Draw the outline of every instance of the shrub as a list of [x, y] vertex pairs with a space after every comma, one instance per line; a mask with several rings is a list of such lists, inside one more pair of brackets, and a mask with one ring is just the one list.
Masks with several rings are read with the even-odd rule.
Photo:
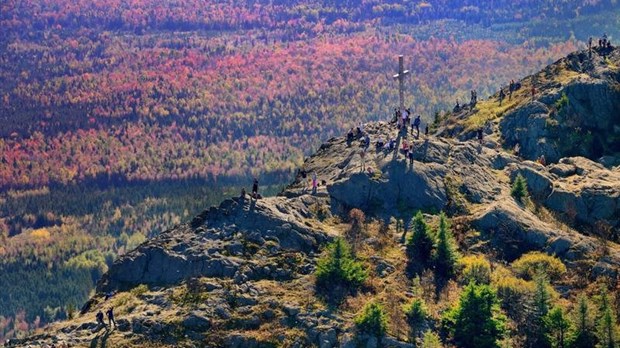
[[527, 299], [534, 293], [535, 287], [534, 283], [509, 275], [501, 277], [494, 280], [494, 285], [497, 290], [497, 294], [500, 300], [501, 307], [502, 307], [512, 319], [519, 320], [525, 316], [525, 310], [524, 305]]
[[517, 201], [522, 202], [523, 198], [527, 197], [528, 193], [527, 188], [527, 183], [525, 178], [520, 174], [518, 174], [512, 186], [511, 190], [511, 194]]
[[338, 238], [327, 247], [327, 254], [318, 261], [316, 275], [318, 287], [344, 286], [348, 288], [354, 288], [359, 286], [367, 279], [367, 273], [361, 262], [356, 261], [352, 255], [350, 249], [344, 239]]
[[357, 251], [359, 244], [361, 238], [365, 231], [365, 225], [364, 227], [365, 218], [365, 214], [359, 209], [353, 208], [349, 213], [349, 217], [351, 224], [350, 229], [346, 231], [345, 236], [348, 241], [352, 246], [354, 251]]
[[130, 290], [130, 293], [137, 297], [138, 297], [144, 294], [149, 290], [147, 285], [145, 284], [141, 284]]
[[376, 302], [371, 302], [366, 304], [361, 313], [354, 319], [355, 323], [360, 331], [380, 337], [384, 335], [387, 329], [387, 316], [382, 305]]
[[540, 269], [544, 270], [547, 275], [553, 280], [559, 279], [566, 271], [566, 266], [556, 257], [540, 252], [531, 252], [521, 256], [521, 257], [512, 263], [512, 266], [519, 275], [527, 279], [533, 279], [537, 271]]
[[462, 268], [462, 281], [464, 284], [468, 284], [471, 282], [478, 284], [490, 284], [491, 268], [490, 262], [483, 256], [479, 255], [473, 255], [464, 257], [459, 262]]
[[431, 234], [430, 229], [424, 220], [422, 213], [419, 210], [412, 221], [412, 233], [407, 242], [407, 251], [410, 257], [411, 261], [420, 263], [425, 266], [428, 265], [431, 260], [434, 242]]

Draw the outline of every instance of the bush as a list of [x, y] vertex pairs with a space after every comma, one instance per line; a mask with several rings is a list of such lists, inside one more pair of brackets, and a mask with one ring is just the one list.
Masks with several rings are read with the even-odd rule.
[[327, 254], [321, 258], [318, 262], [316, 274], [317, 282], [317, 286], [324, 287], [343, 286], [349, 288], [354, 288], [359, 286], [367, 279], [367, 273], [361, 262], [356, 261], [352, 255], [350, 249], [344, 239], [338, 238], [327, 247]]
[[364, 224], [365, 220], [365, 214], [359, 209], [353, 208], [349, 213], [349, 217], [351, 224], [350, 229], [345, 232], [345, 236], [347, 240], [352, 246], [354, 251], [356, 252], [360, 242], [361, 238], [365, 232], [365, 228]]
[[557, 257], [548, 255], [548, 254], [540, 252], [531, 252], [521, 256], [521, 257], [512, 263], [512, 266], [519, 275], [527, 279], [533, 279], [537, 271], [540, 269], [544, 270], [547, 275], [553, 280], [559, 279], [566, 271], [566, 266]]
[[511, 190], [511, 194], [517, 201], [522, 202], [523, 198], [528, 197], [527, 183], [525, 178], [520, 174], [518, 174], [512, 186]]
[[464, 257], [459, 262], [462, 268], [462, 281], [464, 284], [468, 284], [471, 282], [478, 284], [490, 284], [491, 268], [490, 262], [483, 256], [479, 255], [473, 255]]
[[433, 249], [434, 242], [431, 234], [430, 229], [424, 220], [422, 213], [419, 210], [412, 221], [412, 233], [407, 242], [407, 251], [410, 257], [411, 261], [420, 263], [425, 266], [430, 263]]
[[380, 337], [384, 335], [387, 329], [387, 316], [383, 307], [380, 303], [372, 302], [367, 304], [366, 304], [362, 311], [354, 320], [355, 323], [360, 331]]
[[518, 320], [522, 318], [526, 315], [524, 305], [527, 300], [535, 290], [535, 284], [507, 274], [506, 276], [500, 277], [494, 280], [494, 285], [497, 290], [497, 294], [500, 300], [501, 306], [511, 318]]

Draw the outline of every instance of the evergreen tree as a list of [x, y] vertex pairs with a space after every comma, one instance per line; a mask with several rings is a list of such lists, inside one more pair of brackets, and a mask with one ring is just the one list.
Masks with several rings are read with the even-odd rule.
[[547, 327], [545, 322], [545, 318], [549, 312], [550, 296], [548, 289], [548, 281], [546, 273], [540, 268], [535, 276], [535, 289], [532, 303], [531, 303], [527, 321], [528, 325], [526, 329], [526, 345], [533, 347], [539, 347], [541, 348], [550, 347], [550, 343], [547, 336], [548, 332]]
[[447, 218], [443, 212], [440, 215], [439, 229], [437, 235], [437, 246], [434, 261], [435, 269], [438, 276], [448, 278], [454, 275], [459, 256], [457, 250], [453, 237], [448, 224]]
[[430, 229], [424, 220], [422, 213], [419, 210], [413, 219], [411, 236], [408, 241], [407, 250], [410, 256], [411, 261], [420, 263], [424, 266], [428, 265], [431, 259], [434, 242], [431, 234]]
[[597, 327], [597, 335], [599, 342], [597, 347], [602, 348], [614, 348], [618, 347], [617, 336], [617, 327], [615, 314], [610, 304], [606, 289], [603, 289], [601, 297], [600, 316]]
[[544, 320], [545, 321], [545, 325], [548, 331], [548, 340], [552, 342], [551, 346], [555, 348], [563, 348], [567, 347], [566, 335], [570, 327], [570, 322], [566, 316], [562, 308], [558, 307], [555, 307], [549, 311]]
[[587, 299], [583, 294], [579, 298], [577, 307], [573, 313], [574, 330], [571, 339], [571, 347], [576, 348], [590, 348], [595, 346], [597, 340], [594, 334], [594, 326], [590, 315], [589, 314], [589, 305]]
[[500, 311], [497, 299], [496, 294], [488, 285], [477, 285], [472, 282], [466, 287], [461, 295], [459, 303], [453, 308], [447, 312], [443, 319], [443, 325], [450, 332], [457, 347], [469, 348], [488, 347], [499, 347], [498, 342], [504, 335], [506, 318]]
[[355, 323], [360, 330], [360, 331], [380, 337], [384, 335], [387, 329], [388, 320], [387, 319], [387, 315], [382, 305], [376, 302], [372, 302], [366, 304], [362, 312], [354, 320]]
[[422, 299], [415, 299], [408, 305], [404, 309], [407, 320], [411, 328], [413, 338], [417, 337], [419, 332], [423, 327], [428, 317], [428, 312], [425, 304]]
[[512, 186], [511, 193], [512, 196], [520, 202], [522, 202], [522, 199], [526, 197], [528, 195], [526, 179], [520, 174], [518, 174]]
[[362, 264], [353, 257], [349, 248], [344, 239], [338, 238], [328, 246], [328, 250], [327, 255], [321, 258], [318, 262], [316, 274], [317, 281], [317, 285], [322, 287], [343, 286], [350, 288], [359, 286], [367, 279], [367, 273]]

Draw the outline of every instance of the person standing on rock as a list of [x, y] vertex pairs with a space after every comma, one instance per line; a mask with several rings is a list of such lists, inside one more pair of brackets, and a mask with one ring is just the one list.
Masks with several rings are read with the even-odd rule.
[[99, 310], [96, 315], [96, 318], [99, 329], [101, 327], [106, 327], [107, 330], [107, 327], [104, 321], [104, 316], [103, 312], [100, 311], [102, 310]]
[[312, 177], [312, 193], [313, 195], [317, 193], [317, 189], [318, 183], [316, 171], [314, 171]]
[[415, 128], [417, 132], [416, 138], [419, 138], [419, 128], [421, 121], [421, 116], [418, 114], [413, 122], [412, 128], [412, 132], [413, 132], [413, 128]]
[[505, 98], [506, 95], [505, 94], [503, 88], [501, 88], [499, 94], [499, 106], [501, 106], [504, 98]]
[[258, 182], [257, 178], [254, 178], [252, 190], [252, 196], [253, 198], [257, 198], [258, 196]]
[[477, 137], [481, 146], [483, 143], [483, 129], [481, 128], [480, 127], [477, 131]]
[[361, 172], [364, 172], [365, 170], [365, 159], [366, 149], [362, 149], [360, 153], [361, 161]]
[[114, 318], [113, 307], [110, 307], [107, 311], [106, 313], [108, 318], [110, 328], [112, 328], [112, 326], [113, 324], [115, 329], [117, 325]]

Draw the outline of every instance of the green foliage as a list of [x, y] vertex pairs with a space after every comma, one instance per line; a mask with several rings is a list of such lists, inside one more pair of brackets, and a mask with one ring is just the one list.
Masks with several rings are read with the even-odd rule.
[[594, 347], [597, 341], [595, 334], [594, 335], [595, 329], [593, 321], [593, 317], [590, 312], [591, 306], [585, 295], [581, 295], [578, 300], [578, 304], [572, 314], [572, 318], [574, 330], [571, 334], [571, 347], [576, 348], [589, 348]]
[[424, 266], [429, 265], [431, 260], [434, 243], [429, 227], [424, 220], [422, 213], [418, 211], [412, 221], [412, 231], [407, 242], [407, 251], [411, 261], [419, 263]]
[[550, 300], [551, 298], [548, 289], [548, 280], [546, 275], [541, 268], [535, 276], [535, 290], [534, 295], [529, 306], [530, 310], [527, 317], [526, 340], [531, 346], [542, 347], [550, 347], [549, 334], [549, 330], [544, 320], [549, 312]]
[[330, 288], [336, 286], [343, 286], [347, 288], [352, 289], [359, 287], [367, 279], [367, 272], [361, 262], [356, 261], [352, 254], [348, 245], [343, 239], [339, 238], [332, 243], [328, 245], [326, 253], [318, 262], [316, 274], [317, 286], [323, 288]]
[[426, 321], [429, 315], [428, 310], [424, 301], [424, 300], [418, 298], [413, 300], [410, 304], [406, 305], [404, 308], [405, 315], [410, 326], [413, 334], [412, 336], [415, 337]]
[[559, 279], [562, 275], [566, 273], [566, 266], [556, 257], [542, 252], [534, 251], [523, 255], [512, 263], [512, 266], [518, 274], [527, 279], [533, 279], [534, 277], [540, 269], [544, 270], [547, 275], [553, 280]]
[[454, 275], [455, 273], [457, 263], [460, 257], [457, 251], [457, 247], [451, 232], [447, 218], [443, 212], [440, 215], [439, 227], [437, 234], [437, 245], [433, 260], [435, 270], [437, 275], [444, 278], [448, 278]]
[[565, 348], [568, 344], [567, 335], [570, 328], [571, 324], [563, 309], [560, 307], [553, 307], [545, 317], [544, 320], [545, 325], [548, 332], [548, 340], [550, 341], [553, 348]]
[[517, 201], [522, 202], [523, 199], [528, 196], [527, 183], [525, 178], [519, 173], [515, 179], [512, 186], [511, 190], [511, 194]]
[[459, 262], [462, 268], [462, 274], [461, 279], [462, 283], [467, 284], [471, 282], [478, 284], [489, 284], [491, 276], [491, 265], [489, 261], [484, 256], [480, 255], [472, 255], [461, 258]]
[[569, 99], [567, 95], [563, 92], [560, 98], [556, 101], [555, 106], [559, 113], [563, 108], [564, 108], [569, 105]]
[[505, 326], [506, 318], [500, 311], [495, 292], [487, 285], [477, 285], [471, 282], [464, 290], [461, 296], [458, 304], [444, 314], [442, 321], [443, 326], [448, 330], [456, 346], [466, 348], [489, 347], [499, 347], [498, 342], [504, 335], [506, 330]]
[[108, 267], [105, 256], [98, 250], [89, 250], [78, 255], [70, 259], [65, 263], [65, 267], [69, 269], [82, 269], [87, 270], [91, 273], [92, 281], [95, 282], [107, 271]]
[[597, 322], [596, 332], [598, 340], [597, 348], [615, 348], [619, 346], [618, 337], [618, 331], [616, 315], [610, 302], [606, 289], [602, 289], [601, 302], [599, 310], [600, 316]]
[[423, 334], [423, 339], [419, 347], [422, 348], [442, 348], [443, 346], [440, 338], [439, 335], [434, 332], [430, 330], [428, 330]]
[[376, 302], [370, 302], [365, 305], [361, 313], [355, 317], [354, 322], [360, 331], [380, 337], [384, 335], [387, 329], [388, 321], [386, 313], [382, 305]]
[[143, 295], [149, 291], [148, 286], [145, 284], [141, 284], [137, 286], [130, 290], [130, 293], [137, 297], [139, 297]]

